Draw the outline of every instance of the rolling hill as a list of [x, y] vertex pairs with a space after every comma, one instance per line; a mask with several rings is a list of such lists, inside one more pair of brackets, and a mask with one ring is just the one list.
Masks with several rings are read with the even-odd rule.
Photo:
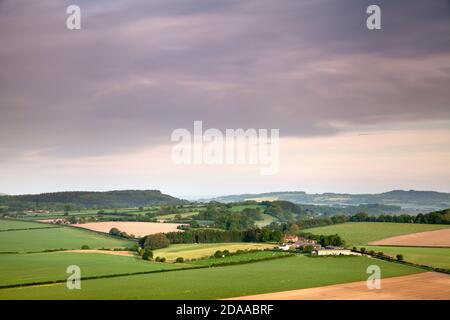
[[308, 194], [302, 191], [271, 192], [267, 193], [231, 195], [213, 198], [208, 200], [228, 203], [229, 202], [234, 202], [250, 200], [261, 201], [267, 200], [271, 201], [276, 200], [284, 200], [299, 204], [339, 206], [356, 206], [366, 204], [374, 204], [398, 206], [407, 211], [428, 211], [441, 210], [450, 207], [450, 193], [444, 193], [432, 191], [419, 191], [411, 190], [407, 191], [401, 190], [394, 190], [392, 191], [376, 194], [359, 194], [337, 193]]
[[0, 205], [15, 207], [36, 207], [61, 208], [66, 205], [70, 205], [77, 208], [92, 208], [96, 207], [107, 208], [133, 207], [155, 205], [173, 205], [186, 203], [188, 202], [162, 193], [158, 190], [118, 190], [116, 191], [99, 192], [83, 191], [46, 193], [25, 195], [8, 195], [0, 197]]

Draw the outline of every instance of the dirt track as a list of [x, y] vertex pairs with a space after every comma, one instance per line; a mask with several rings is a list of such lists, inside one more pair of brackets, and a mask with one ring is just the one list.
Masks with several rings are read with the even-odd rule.
[[366, 281], [357, 282], [327, 286], [314, 288], [289, 291], [231, 298], [235, 300], [450, 300], [450, 275], [432, 272], [427, 272], [418, 274], [406, 276], [382, 279], [380, 290], [368, 290], [366, 286]]
[[418, 246], [441, 247], [450, 247], [450, 228], [445, 229], [416, 233], [388, 238], [381, 240], [375, 241], [368, 244], [372, 245], [386, 245], [409, 246]]
[[114, 227], [130, 235], [133, 235], [141, 237], [151, 234], [160, 233], [165, 233], [169, 232], [180, 231], [177, 227], [181, 224], [167, 223], [138, 222], [115, 222], [112, 221], [108, 222], [100, 222], [80, 224], [71, 226], [79, 227], [96, 231], [108, 233], [110, 229]]

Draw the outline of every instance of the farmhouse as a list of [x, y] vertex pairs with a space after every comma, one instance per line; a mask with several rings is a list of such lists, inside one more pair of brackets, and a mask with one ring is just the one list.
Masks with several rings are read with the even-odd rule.
[[291, 248], [297, 248], [309, 246], [314, 248], [312, 249], [317, 249], [321, 248], [321, 245], [317, 244], [317, 241], [300, 237], [294, 236], [285, 236], [283, 239], [283, 244], [278, 247], [278, 248], [282, 250], [287, 251]]
[[344, 248], [329, 246], [327, 246], [327, 247], [314, 250], [312, 252], [313, 255], [321, 256], [336, 255], [361, 255], [360, 253], [352, 252], [351, 250]]
[[294, 235], [284, 235], [283, 239], [282, 240], [283, 243], [294, 243], [298, 241], [299, 239], [299, 237]]
[[318, 243], [317, 245], [317, 241], [300, 237], [299, 237], [297, 241], [294, 244], [295, 247], [314, 246], [312, 247], [316, 248], [320, 248], [321, 247]]

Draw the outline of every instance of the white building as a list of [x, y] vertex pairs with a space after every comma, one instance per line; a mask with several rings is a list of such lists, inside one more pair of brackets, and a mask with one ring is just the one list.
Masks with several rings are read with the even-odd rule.
[[278, 248], [284, 251], [288, 251], [290, 249], [290, 245], [288, 244], [283, 244], [285, 245], [280, 245]]
[[351, 250], [343, 248], [335, 247], [324, 247], [326, 248], [322, 248], [314, 250], [312, 252], [313, 255], [323, 256], [336, 255], [356, 255], [360, 256], [361, 254], [356, 252], [352, 252]]

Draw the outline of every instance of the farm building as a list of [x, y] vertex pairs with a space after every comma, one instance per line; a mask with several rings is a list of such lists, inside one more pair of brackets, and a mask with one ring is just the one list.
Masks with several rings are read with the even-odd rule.
[[361, 255], [360, 253], [354, 252], [353, 252], [349, 249], [337, 247], [327, 246], [327, 247], [314, 250], [312, 252], [313, 255], [323, 256], [332, 255]]
[[299, 237], [294, 235], [285, 235], [282, 240], [283, 243], [294, 243], [298, 241], [299, 239]]
[[278, 246], [278, 249], [285, 251], [287, 251], [292, 247], [288, 244], [286, 244]]
[[[287, 251], [291, 248], [298, 248], [303, 247], [310, 246], [314, 249], [318, 249], [322, 247], [317, 243], [317, 241], [295, 236], [296, 237], [288, 237], [288, 239], [292, 241], [285, 241], [284, 240], [283, 244], [278, 247], [278, 248], [282, 250]], [[294, 243], [292, 240], [297, 239]], [[283, 240], [287, 239], [285, 237]]]

